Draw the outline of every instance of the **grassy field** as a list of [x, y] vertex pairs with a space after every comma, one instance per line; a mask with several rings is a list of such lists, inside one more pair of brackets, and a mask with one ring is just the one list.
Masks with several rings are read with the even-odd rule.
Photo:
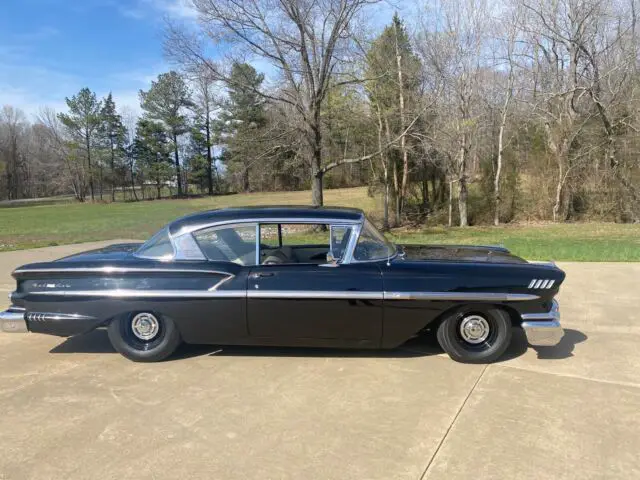
[[[244, 205], [309, 204], [310, 192], [277, 192], [235, 195], [183, 200], [169, 200], [107, 204], [67, 204], [0, 208], [0, 251], [119, 238], [145, 239], [163, 225], [179, 216], [196, 211], [223, 207]], [[640, 261], [640, 225], [586, 223], [579, 224], [511, 225], [497, 228], [491, 227], [452, 228], [430, 227], [419, 229], [396, 229], [388, 236], [399, 243], [502, 244], [516, 254], [533, 260], [584, 261]], [[372, 215], [379, 216], [380, 201], [367, 196], [365, 188], [329, 190], [325, 191], [325, 204], [330, 205], [341, 205], [361, 208]]]

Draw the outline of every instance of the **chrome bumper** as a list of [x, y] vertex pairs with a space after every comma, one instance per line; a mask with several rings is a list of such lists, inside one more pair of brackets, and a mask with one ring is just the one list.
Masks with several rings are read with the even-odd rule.
[[28, 332], [27, 325], [25, 318], [25, 310], [17, 307], [11, 307], [7, 310], [0, 313], [0, 330], [9, 333], [24, 333]]
[[528, 343], [533, 346], [554, 346], [558, 344], [563, 337], [564, 333], [560, 323], [560, 318], [559, 305], [557, 301], [553, 300], [552, 308], [548, 313], [521, 314], [523, 320], [521, 325], [525, 333]]

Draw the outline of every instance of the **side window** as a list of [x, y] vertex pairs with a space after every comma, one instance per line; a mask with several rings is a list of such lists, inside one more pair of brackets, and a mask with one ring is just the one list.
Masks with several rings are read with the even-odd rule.
[[146, 242], [136, 251], [135, 255], [139, 257], [156, 259], [161, 260], [171, 260], [174, 256], [174, 250], [168, 232], [167, 228], [164, 228], [158, 232], [150, 239]]
[[256, 265], [256, 224], [237, 224], [221, 227], [213, 227], [207, 228], [194, 232], [193, 236], [201, 250], [208, 259], [214, 261], [227, 261], [243, 265]]
[[262, 264], [280, 264], [303, 263], [323, 264], [327, 262], [327, 254], [331, 252], [336, 259], [341, 258], [348, 243], [351, 230], [351, 226], [332, 226], [325, 224], [301, 224], [297, 223], [287, 224], [260, 224], [260, 260]]

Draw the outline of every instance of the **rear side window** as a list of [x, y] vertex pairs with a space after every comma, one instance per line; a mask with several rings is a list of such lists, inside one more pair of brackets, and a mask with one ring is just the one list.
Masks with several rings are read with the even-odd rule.
[[164, 228], [158, 232], [150, 239], [146, 242], [136, 251], [135, 256], [160, 260], [171, 260], [174, 256], [175, 253], [169, 236], [168, 229]]
[[219, 227], [213, 227], [207, 228], [194, 232], [193, 236], [201, 250], [208, 259], [214, 261], [223, 261], [236, 263], [240, 265], [256, 265], [256, 224], [238, 224]]

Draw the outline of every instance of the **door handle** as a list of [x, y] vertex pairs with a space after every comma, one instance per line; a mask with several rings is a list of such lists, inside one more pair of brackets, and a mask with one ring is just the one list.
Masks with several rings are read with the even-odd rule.
[[255, 272], [250, 274], [249, 278], [254, 279], [262, 278], [265, 277], [269, 277], [274, 276], [274, 273], [272, 272]]

